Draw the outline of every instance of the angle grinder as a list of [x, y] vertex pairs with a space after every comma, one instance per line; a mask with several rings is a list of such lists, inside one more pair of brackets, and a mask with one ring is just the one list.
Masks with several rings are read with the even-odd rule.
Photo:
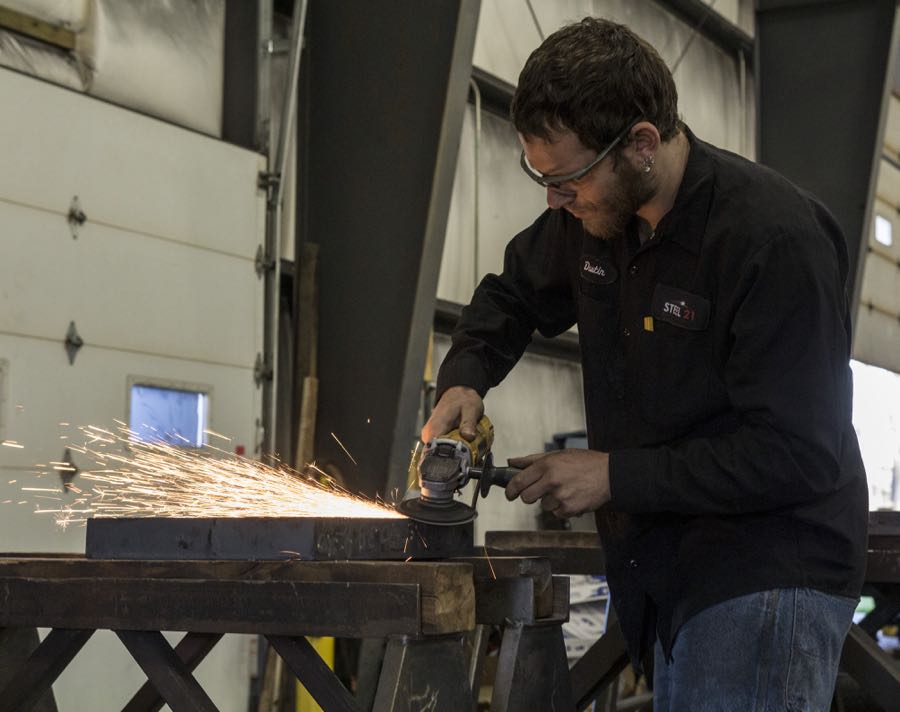
[[[415, 468], [420, 494], [405, 499], [396, 506], [398, 511], [414, 520], [433, 525], [460, 525], [473, 521], [477, 515], [475, 507], [479, 496], [486, 497], [492, 485], [503, 487], [521, 470], [513, 467], [495, 467], [491, 451], [494, 435], [493, 426], [487, 416], [483, 416], [476, 426], [476, 437], [468, 442], [456, 429], [427, 443], [424, 449], [413, 461], [411, 469]], [[479, 487], [475, 490], [471, 505], [459, 501], [454, 496], [472, 479], [479, 479]]]

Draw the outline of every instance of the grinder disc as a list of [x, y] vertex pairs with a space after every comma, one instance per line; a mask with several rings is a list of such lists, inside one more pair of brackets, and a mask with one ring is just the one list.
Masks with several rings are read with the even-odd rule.
[[477, 510], [457, 500], [451, 500], [446, 503], [435, 503], [431, 501], [424, 501], [419, 497], [403, 500], [397, 504], [396, 509], [401, 513], [416, 521], [433, 525], [448, 526], [465, 524], [474, 520], [477, 515]]

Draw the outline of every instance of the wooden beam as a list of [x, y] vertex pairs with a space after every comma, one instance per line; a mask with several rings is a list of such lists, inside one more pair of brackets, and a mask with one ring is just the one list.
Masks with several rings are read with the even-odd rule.
[[325, 663], [305, 637], [267, 636], [268, 640], [293, 673], [322, 708], [331, 712], [362, 712], [355, 699], [346, 689], [332, 671]]
[[[179, 642], [175, 649], [175, 653], [188, 671], [193, 672], [199, 664], [209, 653], [222, 637], [222, 633], [187, 633]], [[140, 689], [123, 708], [122, 712], [157, 712], [161, 709], [165, 702], [154, 685], [148, 681]]]
[[94, 631], [54, 628], [25, 662], [0, 693], [0, 712], [18, 712], [31, 709], [50, 688], [52, 684], [92, 635]]
[[[414, 584], [335, 583], [279, 581], [270, 582], [155, 579], [151, 580], [125, 579], [102, 580], [73, 578], [65, 580], [27, 579], [0, 579], [0, 598], [6, 603], [0, 611], [0, 625], [115, 629], [127, 627], [143, 630], [188, 630], [193, 632], [376, 637], [392, 635], [417, 635], [423, 632], [422, 610], [419, 603], [419, 586]], [[453, 620], [452, 616], [445, 616], [427, 628], [441, 632], [445, 622]]]
[[0, 594], [9, 604], [0, 610], [0, 626], [58, 626], [96, 628], [120, 628], [125, 625], [154, 630], [189, 630], [199, 632], [237, 632], [289, 635], [342, 635], [348, 637], [431, 634], [470, 630], [474, 627], [474, 588], [471, 564], [446, 562], [223, 562], [201, 561], [156, 562], [65, 559], [0, 561]]
[[117, 635], [150, 680], [174, 712], [218, 712], [215, 705], [165, 639], [161, 633], [150, 631], [116, 630]]
[[74, 50], [76, 42], [74, 32], [5, 7], [0, 6], [0, 26], [43, 42], [57, 46], [69, 51]]

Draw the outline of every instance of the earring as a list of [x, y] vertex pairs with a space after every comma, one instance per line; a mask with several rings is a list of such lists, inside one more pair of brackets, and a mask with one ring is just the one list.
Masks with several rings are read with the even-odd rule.
[[654, 164], [655, 159], [652, 155], [645, 158], [643, 165], [643, 172], [648, 173], [650, 172]]

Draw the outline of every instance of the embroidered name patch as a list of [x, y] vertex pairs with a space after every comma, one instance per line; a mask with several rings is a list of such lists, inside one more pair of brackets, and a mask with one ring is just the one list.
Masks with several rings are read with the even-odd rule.
[[599, 284], [611, 284], [618, 278], [618, 271], [610, 260], [589, 255], [583, 255], [581, 259], [581, 277], [588, 281]]
[[652, 314], [654, 318], [686, 329], [699, 331], [707, 328], [710, 315], [710, 302], [703, 297], [669, 286], [658, 284], [655, 288], [652, 301]]

